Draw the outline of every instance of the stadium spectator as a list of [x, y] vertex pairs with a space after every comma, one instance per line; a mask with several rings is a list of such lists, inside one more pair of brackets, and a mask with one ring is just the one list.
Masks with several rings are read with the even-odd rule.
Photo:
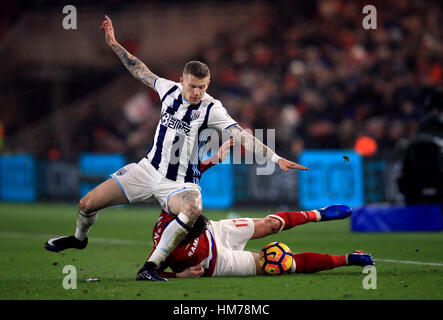
[[[371, 137], [377, 140], [379, 154], [395, 155], [403, 150], [401, 141], [409, 140], [415, 133], [426, 112], [423, 107], [426, 90], [442, 85], [443, 73], [441, 27], [442, 7], [431, 1], [375, 1], [378, 14], [377, 30], [366, 30], [361, 26], [363, 1], [322, 0], [303, 4], [295, 2], [285, 2], [283, 7], [271, 6], [245, 32], [239, 31], [234, 34], [219, 34], [209, 45], [202, 48], [195, 54], [212, 66], [212, 72], [215, 76], [211, 84], [211, 94], [222, 97], [232, 115], [244, 128], [280, 128], [284, 117], [296, 117], [297, 121], [284, 125], [287, 130], [277, 131], [278, 148], [284, 148], [285, 154], [291, 154], [291, 141], [296, 138], [302, 139], [304, 148], [352, 148], [357, 138], [367, 134], [367, 127], [380, 120], [385, 123], [384, 128]], [[122, 107], [108, 110], [107, 118], [115, 117], [126, 123], [124, 131], [106, 130], [106, 138], [124, 139], [131, 135], [131, 141], [139, 142], [118, 150], [136, 156], [144, 146], [137, 136], [149, 134], [143, 123], [132, 125], [122, 114]], [[111, 139], [100, 139], [87, 143], [89, 149], [83, 148], [84, 141], [91, 139], [90, 127], [83, 126], [71, 133], [83, 143], [70, 145], [65, 139], [60, 143], [61, 154], [74, 155], [84, 151], [112, 151], [115, 145], [108, 143]], [[5, 127], [5, 136], [23, 129], [27, 124], [20, 112], [1, 116]], [[4, 149], [8, 151], [20, 148], [20, 144], [6, 145]], [[386, 125], [393, 122], [396, 128], [391, 131]], [[89, 117], [100, 118], [100, 114], [95, 112]], [[53, 132], [54, 139], [59, 139], [57, 132]], [[39, 154], [47, 154], [47, 149]], [[171, 70], [162, 70], [166, 74]]]

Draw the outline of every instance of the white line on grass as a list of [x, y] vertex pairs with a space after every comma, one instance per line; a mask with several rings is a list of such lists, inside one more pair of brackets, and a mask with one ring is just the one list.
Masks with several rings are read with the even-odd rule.
[[[142, 246], [151, 245], [153, 243], [140, 241], [132, 240], [116, 239], [108, 238], [104, 238], [93, 237], [89, 238], [89, 242], [105, 244], [128, 245], [138, 245]], [[40, 238], [44, 238], [48, 239], [55, 236], [54, 235], [39, 233], [18, 232], [12, 231], [0, 231], [0, 237], [6, 237], [10, 236], [15, 237], [25, 237]]]
[[443, 267], [443, 264], [441, 263], [424, 262], [416, 261], [401, 260], [385, 259], [372, 259], [376, 262], [380, 262], [397, 263], [406, 264], [421, 265], [434, 266], [438, 266]]
[[[91, 242], [105, 244], [128, 245], [138, 245], [142, 246], [151, 245], [153, 244], [149, 242], [138, 241], [134, 240], [114, 239], [110, 238], [102, 238], [93, 237], [89, 238], [90, 243]], [[46, 238], [48, 239], [55, 236], [54, 235], [38, 233], [19, 232], [13, 231], [0, 231], [0, 237], [8, 237], [6, 236], [18, 237]], [[372, 259], [376, 262], [382, 262], [393, 263], [406, 264], [419, 265], [436, 266], [443, 267], [443, 263], [422, 262], [418, 261], [399, 260], [387, 259]]]

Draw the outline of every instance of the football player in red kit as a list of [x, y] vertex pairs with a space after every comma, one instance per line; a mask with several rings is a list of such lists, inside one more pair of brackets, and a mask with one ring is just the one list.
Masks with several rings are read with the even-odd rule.
[[[343, 219], [349, 217], [353, 211], [345, 205], [333, 205], [321, 209], [306, 211], [298, 211], [278, 212], [262, 218], [241, 218], [212, 221], [201, 215], [186, 237], [170, 254], [159, 269], [163, 278], [188, 278], [204, 276], [252, 276], [265, 274], [259, 265], [259, 253], [245, 251], [244, 248], [248, 240], [261, 238], [305, 223]], [[360, 251], [355, 251], [349, 254], [339, 255], [322, 254], [310, 252], [293, 254], [293, 263], [290, 272], [295, 273], [309, 273], [349, 265], [356, 265], [360, 266], [373, 265], [372, 257]], [[165, 228], [176, 217], [163, 209], [153, 230], [154, 250], [157, 245]], [[220, 148], [218, 153], [202, 163], [202, 173], [217, 163], [225, 159], [234, 140], [228, 140]], [[137, 280], [145, 280], [143, 268], [137, 273]], [[169, 266], [173, 272], [164, 272]]]

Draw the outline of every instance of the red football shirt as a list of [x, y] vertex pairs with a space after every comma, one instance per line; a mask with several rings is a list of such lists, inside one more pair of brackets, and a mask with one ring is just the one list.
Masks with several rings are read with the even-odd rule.
[[[210, 252], [209, 251], [212, 245], [212, 257], [209, 264], [209, 268], [205, 270], [204, 276], [212, 276], [215, 267], [216, 255], [216, 250], [215, 243], [211, 235], [205, 232], [197, 238], [182, 242], [171, 252], [161, 266], [160, 269], [163, 270], [169, 267], [174, 271], [174, 273], [180, 272], [189, 267], [199, 265], [204, 260], [210, 256]], [[161, 237], [164, 230], [167, 226], [176, 217], [163, 209], [153, 230], [153, 235], [154, 249], [155, 249]], [[160, 275], [167, 277], [175, 277], [175, 274], [164, 272]]]

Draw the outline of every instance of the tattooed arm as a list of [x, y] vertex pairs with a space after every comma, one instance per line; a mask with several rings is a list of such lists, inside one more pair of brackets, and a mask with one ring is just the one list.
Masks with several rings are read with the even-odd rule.
[[267, 159], [278, 164], [280, 168], [286, 172], [293, 169], [309, 170], [305, 167], [293, 162], [279, 156], [255, 137], [244, 130], [237, 124], [229, 129], [231, 134], [234, 139], [243, 145], [245, 149], [249, 152], [254, 152], [256, 156], [262, 157]]
[[105, 31], [105, 37], [108, 44], [135, 78], [154, 89], [154, 80], [159, 77], [153, 73], [148, 69], [146, 65], [137, 58], [131, 54], [118, 43], [115, 38], [112, 22], [108, 16], [105, 16], [105, 20], [102, 24], [100, 28]]

